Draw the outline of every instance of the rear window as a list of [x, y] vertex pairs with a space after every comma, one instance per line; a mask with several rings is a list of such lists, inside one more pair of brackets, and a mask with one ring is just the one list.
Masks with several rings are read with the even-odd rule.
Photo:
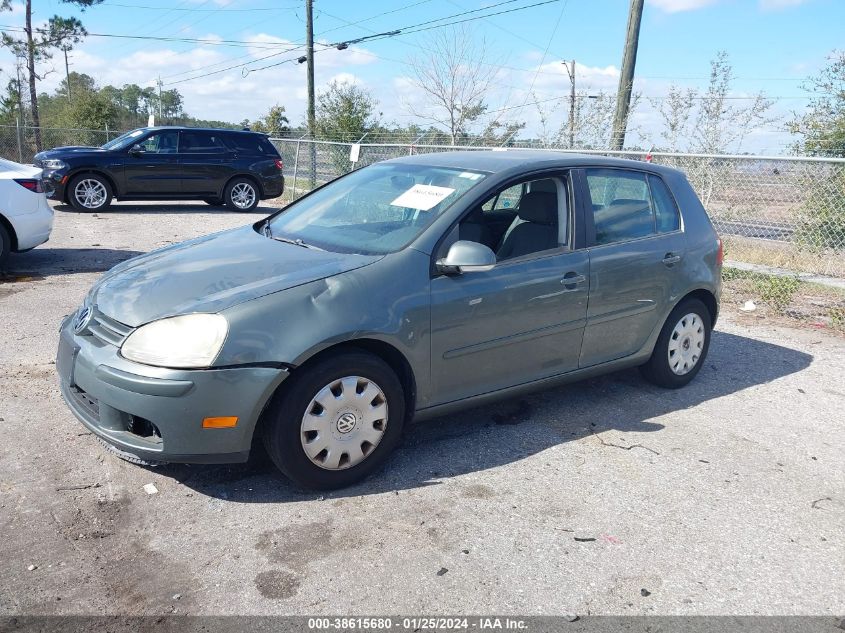
[[254, 134], [239, 133], [237, 134], [230, 134], [227, 139], [229, 145], [237, 151], [244, 153], [256, 154], [277, 157], [279, 156], [278, 152], [265, 136]]
[[219, 153], [228, 151], [227, 147], [222, 140], [219, 134], [207, 132], [182, 132], [180, 148], [180, 153]]

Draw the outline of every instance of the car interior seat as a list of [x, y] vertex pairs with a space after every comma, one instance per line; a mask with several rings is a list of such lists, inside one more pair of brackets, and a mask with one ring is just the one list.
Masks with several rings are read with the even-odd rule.
[[557, 194], [549, 191], [540, 191], [534, 190], [525, 194], [521, 199], [518, 212], [518, 223], [510, 229], [498, 251], [497, 256], [499, 260], [512, 258], [552, 248], [558, 245], [558, 215]]

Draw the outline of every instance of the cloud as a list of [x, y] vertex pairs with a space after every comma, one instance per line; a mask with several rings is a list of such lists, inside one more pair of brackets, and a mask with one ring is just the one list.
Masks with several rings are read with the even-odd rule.
[[719, 0], [648, 0], [649, 5], [653, 6], [667, 13], [676, 13], [701, 9], [716, 4]]
[[759, 6], [762, 11], [776, 11], [799, 6], [808, 2], [810, 0], [759, 0]]

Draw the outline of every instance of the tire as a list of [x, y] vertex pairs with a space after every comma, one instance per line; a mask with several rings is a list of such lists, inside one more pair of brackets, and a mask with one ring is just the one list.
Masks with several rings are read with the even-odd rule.
[[[400, 381], [390, 367], [379, 358], [364, 352], [350, 351], [340, 353], [299, 370], [285, 382], [270, 407], [262, 438], [269, 456], [282, 473], [302, 488], [329, 490], [348, 486], [366, 477], [381, 467], [401, 439], [405, 416], [405, 397]], [[325, 407], [316, 402], [318, 398], [326, 403]], [[367, 406], [372, 407], [368, 415]]]
[[122, 450], [97, 436], [97, 440], [108, 452], [125, 461], [132, 464], [149, 467], [156, 467], [162, 465], [163, 462], [148, 460], [143, 459], [135, 455]]
[[654, 384], [662, 387], [675, 389], [685, 386], [697, 375], [704, 363], [709, 349], [712, 327], [710, 313], [704, 304], [698, 299], [686, 299], [676, 306], [667, 319], [656, 342], [651, 358], [640, 369], [644, 377]]
[[67, 196], [71, 206], [78, 211], [86, 213], [95, 213], [99, 211], [107, 211], [112, 200], [112, 191], [108, 181], [98, 174], [80, 174], [71, 180]]
[[225, 188], [223, 201], [227, 207], [235, 211], [242, 212], [249, 212], [257, 207], [259, 200], [259, 193], [258, 188], [254, 181], [248, 178], [238, 177], [230, 181]]
[[206, 198], [202, 201], [209, 205], [214, 206], [223, 206], [223, 200], [219, 198]]
[[11, 237], [5, 227], [0, 223], [0, 272], [4, 271], [9, 259], [11, 252]]

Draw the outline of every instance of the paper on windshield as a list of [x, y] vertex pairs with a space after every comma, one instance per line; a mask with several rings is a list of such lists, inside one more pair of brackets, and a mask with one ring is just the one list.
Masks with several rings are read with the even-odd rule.
[[456, 190], [452, 188], [430, 185], [416, 184], [389, 203], [394, 206], [416, 209], [423, 211], [428, 211]]

